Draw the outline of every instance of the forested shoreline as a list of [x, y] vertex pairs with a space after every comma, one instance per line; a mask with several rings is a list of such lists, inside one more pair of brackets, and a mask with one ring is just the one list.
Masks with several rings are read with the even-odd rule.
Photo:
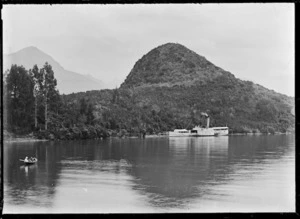
[[56, 87], [57, 83], [51, 66], [46, 62], [44, 66], [40, 69], [35, 64], [32, 69], [27, 70], [22, 66], [12, 65], [10, 69], [5, 72], [4, 77], [3, 92], [4, 114], [4, 129], [6, 137], [21, 136], [27, 136], [42, 139], [58, 139], [63, 140], [105, 138], [111, 136], [139, 136], [145, 134], [145, 130], [137, 130], [129, 133], [124, 129], [108, 129], [100, 121], [95, 121], [94, 110], [94, 105], [87, 98], [83, 97], [79, 100], [70, 103], [65, 101], [65, 95], [60, 95]]
[[292, 110], [274, 94], [270, 100], [265, 97], [258, 99], [258, 95], [254, 96], [253, 83], [240, 81], [229, 75], [222, 76], [204, 84], [200, 82], [192, 86], [177, 85], [164, 87], [155, 85], [148, 87], [139, 86], [135, 87], [124, 87], [113, 89], [98, 90], [61, 95], [56, 87], [57, 83], [51, 66], [47, 62], [40, 69], [35, 65], [27, 71], [23, 66], [13, 65], [4, 74], [3, 92], [4, 114], [4, 129], [8, 136], [28, 136], [39, 139], [64, 140], [87, 139], [106, 138], [111, 136], [120, 137], [142, 137], [146, 135], [165, 133], [176, 128], [185, 128], [189, 129], [196, 125], [206, 124], [198, 115], [200, 111], [207, 111], [211, 116], [211, 126], [223, 126], [228, 125], [230, 129], [230, 134], [239, 133], [269, 133], [273, 134], [293, 131], [292, 126], [294, 118], [288, 111]]

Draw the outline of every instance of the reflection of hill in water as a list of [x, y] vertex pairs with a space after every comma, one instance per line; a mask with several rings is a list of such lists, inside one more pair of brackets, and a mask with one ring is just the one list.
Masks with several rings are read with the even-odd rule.
[[[290, 144], [294, 144], [295, 135], [272, 135], [274, 136], [266, 135], [261, 135], [253, 136], [233, 136], [229, 138], [229, 144], [228, 153], [230, 161], [239, 160], [244, 160], [245, 158], [249, 161], [253, 160], [253, 162], [258, 161], [264, 161], [260, 159], [266, 158], [277, 159], [286, 154], [287, 150], [294, 150], [287, 145], [287, 139], [289, 139]], [[266, 155], [266, 151], [268, 152]]]
[[132, 169], [130, 173], [138, 179], [137, 185], [133, 188], [149, 196], [151, 204], [167, 207], [174, 207], [182, 204], [190, 198], [197, 197], [209, 192], [209, 186], [222, 181], [227, 173], [223, 163], [227, 162], [228, 140], [228, 136], [217, 138], [212, 137], [202, 138], [169, 138], [165, 144], [161, 144], [147, 143], [145, 146], [147, 153], [137, 158], [137, 160], [132, 160]]
[[259, 135], [257, 136], [233, 136], [229, 138], [228, 157], [228, 164], [232, 172], [240, 171], [238, 170], [243, 169], [248, 169], [248, 167], [251, 167], [253, 171], [261, 171], [264, 167], [264, 165], [268, 165], [272, 163], [278, 163], [280, 159], [294, 159], [295, 147], [295, 136], [291, 135]]
[[[290, 147], [286, 142], [294, 143], [289, 136], [221, 136], [217, 137], [189, 138], [182, 137], [178, 138], [116, 139], [82, 141], [77, 141], [34, 143], [14, 144], [4, 147], [5, 158], [9, 157], [10, 159], [4, 159], [4, 167], [5, 199], [10, 198], [16, 205], [29, 204], [44, 207], [52, 207], [54, 199], [62, 195], [56, 187], [63, 188], [74, 183], [78, 186], [85, 185], [101, 189], [114, 189], [114, 185], [129, 188], [146, 198], [146, 202], [156, 207], [168, 208], [172, 207], [183, 208], [194, 201], [210, 198], [217, 194], [217, 199], [227, 194], [220, 190], [222, 186], [231, 184], [238, 174], [245, 180], [249, 178], [241, 175], [247, 173], [248, 168], [260, 171], [266, 163], [277, 162], [283, 157], [291, 155], [295, 147]], [[39, 157], [37, 165], [25, 168], [21, 166], [18, 159], [27, 155]], [[85, 197], [89, 199], [98, 200], [98, 193]], [[39, 198], [28, 198], [35, 196]], [[100, 203], [106, 200], [99, 200]]]
[[139, 156], [127, 157], [133, 167], [128, 169], [128, 173], [136, 178], [136, 185], [132, 186], [150, 199], [147, 201], [155, 206], [166, 207], [184, 207], [186, 203], [195, 198], [203, 196], [209, 197], [214, 196], [217, 191], [217, 195], [222, 195], [218, 189], [218, 185], [228, 184], [240, 172], [245, 174], [245, 169], [254, 168], [254, 171], [264, 168], [265, 161], [272, 162], [286, 155], [291, 148], [286, 145], [286, 136], [234, 136], [232, 137], [224, 136], [218, 137], [196, 138], [173, 138], [165, 139], [166, 143], [159, 140], [145, 141], [143, 145], [138, 148]]

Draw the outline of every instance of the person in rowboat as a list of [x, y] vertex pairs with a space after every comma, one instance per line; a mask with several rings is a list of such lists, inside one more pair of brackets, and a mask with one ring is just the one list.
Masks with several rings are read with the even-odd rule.
[[29, 161], [27, 155], [24, 160], [24, 162], [28, 162]]

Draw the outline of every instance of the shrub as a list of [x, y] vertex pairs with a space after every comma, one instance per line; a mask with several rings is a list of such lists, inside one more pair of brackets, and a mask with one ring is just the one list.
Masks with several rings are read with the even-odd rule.
[[268, 133], [275, 134], [275, 129], [273, 127], [269, 126], [267, 129]]
[[118, 137], [123, 137], [128, 136], [128, 134], [127, 130], [123, 129], [121, 129], [118, 133]]
[[34, 133], [34, 136], [39, 139], [50, 139], [50, 134], [52, 134], [48, 131], [50, 130], [41, 130], [39, 131]]
[[88, 126], [88, 134], [89, 132], [88, 138], [89, 138], [93, 139], [98, 137], [97, 132], [94, 126]]
[[83, 140], [84, 139], [88, 139], [89, 137], [89, 131], [87, 127], [82, 127], [81, 130]]
[[105, 138], [110, 136], [111, 133], [105, 128], [99, 125], [96, 125], [95, 128], [96, 134], [97, 132], [97, 137], [101, 138]]
[[259, 129], [255, 128], [252, 130], [252, 133], [257, 134], [255, 133], [260, 133]]
[[81, 139], [82, 138], [82, 134], [81, 130], [77, 127], [73, 127], [72, 129], [71, 127], [71, 133], [73, 137], [73, 139]]
[[69, 130], [68, 129], [63, 127], [64, 128], [60, 128], [58, 131], [57, 133], [56, 131], [57, 135], [56, 138], [63, 140], [70, 139], [68, 138], [69, 136], [68, 137]]

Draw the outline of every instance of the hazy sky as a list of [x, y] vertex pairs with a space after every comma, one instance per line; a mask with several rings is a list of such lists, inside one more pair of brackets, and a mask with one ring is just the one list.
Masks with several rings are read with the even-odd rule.
[[2, 13], [3, 25], [3, 48], [4, 54], [15, 52], [28, 46], [35, 46], [50, 55], [66, 69], [83, 74], [89, 74], [107, 83], [114, 81], [118, 83], [123, 82], [138, 59], [155, 47], [170, 42], [177, 42], [205, 57], [216, 65], [232, 73], [238, 78], [255, 82], [275, 91], [289, 95], [294, 97], [294, 4], [271, 4], [253, 3], [249, 4], [179, 4], [96, 5], [4, 5]]

